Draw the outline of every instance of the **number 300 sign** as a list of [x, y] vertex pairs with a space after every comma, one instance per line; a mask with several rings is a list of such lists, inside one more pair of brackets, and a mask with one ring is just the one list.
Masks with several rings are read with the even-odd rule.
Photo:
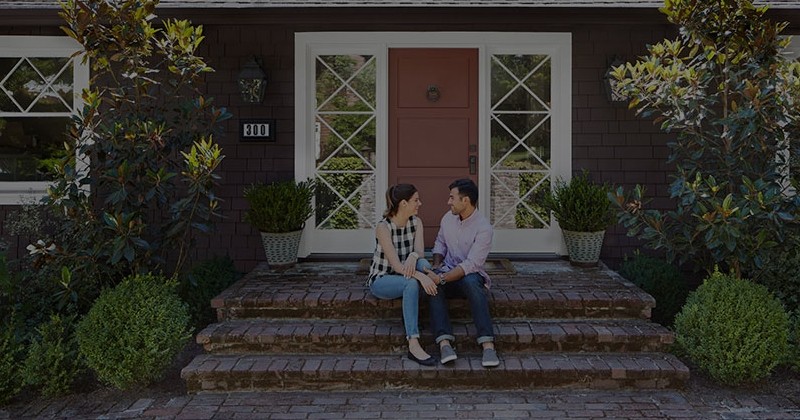
[[275, 119], [248, 119], [246, 120], [240, 120], [240, 141], [263, 142], [271, 142], [275, 141], [274, 133], [275, 129]]

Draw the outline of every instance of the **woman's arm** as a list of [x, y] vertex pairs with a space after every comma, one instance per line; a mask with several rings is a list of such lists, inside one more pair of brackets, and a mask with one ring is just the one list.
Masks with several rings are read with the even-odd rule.
[[398, 273], [404, 273], [404, 266], [400, 261], [391, 239], [391, 235], [388, 227], [386, 223], [380, 222], [376, 228], [376, 238], [382, 249], [386, 258], [394, 271]]

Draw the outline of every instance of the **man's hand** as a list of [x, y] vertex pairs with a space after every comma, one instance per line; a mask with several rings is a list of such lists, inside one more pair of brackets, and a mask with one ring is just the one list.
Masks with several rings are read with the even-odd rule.
[[439, 283], [439, 278], [437, 274], [433, 271], [429, 269], [428, 268], [425, 272], [425, 274], [434, 284], [438, 285]]
[[[414, 276], [420, 283], [420, 284], [428, 295], [435, 296], [438, 292], [437, 283], [430, 278], [430, 275], [417, 272]], [[435, 276], [435, 273], [428, 271]]]

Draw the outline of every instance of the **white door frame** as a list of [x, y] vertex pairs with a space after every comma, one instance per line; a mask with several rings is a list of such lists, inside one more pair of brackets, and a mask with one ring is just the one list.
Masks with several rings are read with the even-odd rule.
[[[488, 99], [491, 54], [548, 54], [552, 61], [551, 88], [552, 113], [551, 130], [551, 179], [569, 179], [572, 167], [571, 144], [572, 53], [570, 33], [433, 32], [310, 32], [295, 34], [295, 179], [301, 180], [313, 177], [315, 168], [314, 154], [315, 146], [313, 117], [314, 113], [314, 59], [319, 54], [368, 54], [377, 57], [376, 88], [376, 187], [377, 219], [383, 208], [383, 194], [387, 187], [388, 171], [388, 54], [389, 48], [474, 48], [479, 50], [479, 115], [478, 122], [479, 144], [479, 209], [490, 209], [490, 104]], [[372, 229], [348, 230], [315, 230], [313, 220], [308, 220], [299, 252], [301, 257], [314, 253], [371, 253], [374, 248], [374, 233]], [[492, 252], [505, 253], [548, 253], [567, 254], [556, 222], [546, 229], [495, 230]]]

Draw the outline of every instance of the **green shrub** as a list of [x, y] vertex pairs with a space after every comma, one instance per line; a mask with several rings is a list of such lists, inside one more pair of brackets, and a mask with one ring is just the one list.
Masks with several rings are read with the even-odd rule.
[[195, 327], [201, 328], [216, 320], [216, 315], [210, 304], [211, 299], [217, 295], [241, 277], [241, 273], [237, 272], [231, 259], [227, 257], [219, 257], [201, 263], [193, 268], [182, 280], [179, 289], [179, 296], [187, 303], [190, 316]]
[[800, 311], [800, 251], [798, 251], [797, 244], [785, 244], [784, 250], [780, 250], [775, 252], [767, 252], [763, 269], [754, 274], [754, 278], [757, 282], [764, 285], [781, 300], [789, 312], [796, 312]]
[[281, 181], [268, 184], [254, 184], [244, 189], [244, 197], [250, 206], [245, 215], [245, 220], [250, 223], [257, 229], [263, 232], [280, 233], [296, 231], [302, 229], [306, 221], [313, 213], [312, 201], [314, 197], [315, 189], [315, 181], [304, 181], [299, 182], [291, 181]]
[[146, 385], [160, 378], [190, 337], [189, 318], [186, 306], [175, 293], [175, 283], [153, 275], [140, 275], [127, 278], [115, 288], [105, 290], [96, 301], [84, 319], [77, 326], [77, 336], [81, 355], [85, 358], [88, 366], [95, 371], [99, 379], [120, 389], [127, 389], [139, 385]]
[[67, 393], [82, 369], [79, 361], [77, 341], [74, 332], [74, 318], [57, 315], [52, 315], [49, 321], [42, 324], [36, 329], [39, 337], [33, 340], [28, 348], [28, 352], [21, 373], [22, 379], [25, 385], [29, 385], [41, 390], [42, 395], [50, 397]]
[[636, 252], [632, 259], [625, 259], [620, 268], [619, 273], [624, 277], [641, 288], [656, 299], [656, 305], [652, 312], [652, 320], [662, 325], [670, 327], [673, 325], [675, 316], [682, 308], [688, 295], [688, 287], [679, 269], [663, 260], [641, 254]]
[[790, 326], [790, 348], [789, 355], [787, 359], [787, 364], [794, 370], [800, 372], [800, 312], [795, 312], [791, 318]]
[[647, 46], [648, 54], [613, 69], [609, 76], [616, 81], [614, 92], [627, 98], [629, 105], [641, 118], [650, 120], [671, 136], [667, 161], [675, 170], [668, 191], [674, 208], [666, 209], [654, 205], [641, 184], [626, 192], [620, 187], [614, 195], [619, 208], [619, 220], [632, 236], [637, 236], [646, 246], [663, 251], [668, 259], [708, 269], [716, 265], [732, 269], [742, 277], [763, 266], [762, 256], [765, 250], [783, 245], [789, 238], [798, 236], [800, 201], [787, 191], [789, 186], [799, 187], [800, 177], [796, 159], [786, 159], [800, 154], [800, 112], [796, 102], [800, 92], [800, 80], [794, 67], [797, 63], [785, 52], [792, 39], [782, 35], [789, 24], [768, 17], [767, 7], [754, 7], [751, 0], [683, 0], [665, 2], [660, 11], [678, 28], [677, 35]]
[[21, 388], [21, 382], [19, 372], [19, 359], [21, 358], [22, 346], [18, 341], [15, 335], [14, 328], [9, 324], [3, 322], [0, 326], [0, 405], [5, 404], [18, 394]]
[[587, 172], [583, 172], [575, 175], [568, 183], [562, 180], [556, 180], [552, 189], [552, 193], [545, 195], [543, 205], [547, 210], [552, 211], [561, 228], [565, 230], [583, 232], [594, 232], [604, 230], [613, 222], [613, 214], [611, 210], [611, 202], [608, 197], [611, 188], [605, 184], [598, 184], [591, 181]]
[[733, 385], [763, 378], [769, 375], [774, 367], [785, 360], [788, 350], [789, 317], [778, 299], [773, 296], [765, 287], [731, 275], [725, 275], [716, 270], [694, 293], [690, 294], [684, 309], [675, 317], [676, 344], [693, 362], [719, 382]]

